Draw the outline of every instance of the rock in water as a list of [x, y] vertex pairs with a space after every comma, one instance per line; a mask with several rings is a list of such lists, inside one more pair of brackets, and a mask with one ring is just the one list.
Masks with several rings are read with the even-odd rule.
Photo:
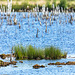
[[43, 68], [46, 66], [42, 65], [39, 67]]
[[23, 61], [18, 61], [21, 63], [23, 63]]
[[37, 64], [33, 66], [33, 68], [38, 69], [40, 68], [40, 65]]
[[5, 56], [7, 55], [3, 54], [1, 55], [0, 55], [2, 59], [5, 59], [7, 57]]
[[32, 67], [35, 69], [44, 68], [46, 66], [42, 65], [41, 66], [37, 64]]
[[15, 61], [11, 61], [10, 64], [16, 65], [17, 62]]

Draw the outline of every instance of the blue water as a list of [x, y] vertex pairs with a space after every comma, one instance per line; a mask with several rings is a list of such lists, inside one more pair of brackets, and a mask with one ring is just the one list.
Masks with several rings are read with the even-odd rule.
[[[58, 16], [54, 17], [56, 18], [56, 21], [53, 21], [53, 23], [50, 27], [50, 20], [47, 20], [47, 28], [47, 33], [45, 33], [46, 26], [45, 26], [46, 24], [43, 22], [46, 22], [46, 20], [43, 20], [41, 19], [42, 26], [40, 26], [40, 21], [39, 23], [38, 18], [36, 22], [35, 19], [32, 15], [32, 19], [30, 15], [29, 22], [28, 21], [28, 17], [27, 19], [28, 13], [24, 13], [26, 14], [26, 18], [23, 18], [23, 13], [16, 13], [18, 12], [14, 13], [17, 15], [16, 18], [18, 22], [19, 24], [20, 22], [21, 28], [22, 29], [19, 29], [19, 25], [18, 23], [15, 27], [14, 22], [13, 25], [10, 26], [7, 22], [7, 19], [3, 19], [3, 22], [1, 27], [0, 28], [0, 54], [5, 53], [5, 54], [10, 53], [10, 51], [12, 47], [13, 46], [19, 44], [21, 44], [25, 46], [32, 45], [38, 47], [44, 48], [44, 47], [53, 45], [54, 46], [58, 47], [63, 51], [65, 51], [69, 53], [70, 54], [75, 53], [75, 21], [72, 22], [72, 25], [69, 23], [66, 24], [65, 21], [65, 14], [62, 14], [62, 13]], [[39, 29], [38, 38], [36, 38], [37, 28]], [[70, 18], [71, 13], [70, 15], [69, 13], [66, 19], [68, 20], [68, 18]], [[61, 24], [59, 24], [59, 20], [61, 20]], [[74, 19], [75, 13], [71, 16], [73, 16]], [[14, 17], [10, 18], [12, 17], [9, 18], [13, 20]], [[0, 20], [0, 25], [1, 23], [1, 18]], [[33, 26], [32, 23], [32, 22], [34, 22]], [[12, 12], [11, 16], [13, 14]], [[40, 15], [42, 14], [41, 12]], [[1, 13], [0, 15], [1, 17]], [[3, 15], [2, 17], [4, 17]]]
[[[2, 74], [13, 75], [13, 74], [16, 75], [75, 75], [75, 65], [60, 65], [63, 67], [57, 67], [57, 65], [53, 66], [55, 65], [48, 65], [48, 63], [53, 62], [57, 62], [57, 61], [61, 62], [65, 62], [66, 63], [68, 61], [75, 61], [75, 59], [63, 59], [59, 60], [31, 60], [27, 61], [29, 60], [24, 60], [23, 63], [19, 63], [19, 60], [18, 62], [17, 60], [18, 63], [15, 65], [19, 67], [15, 67], [12, 65], [10, 65], [6, 67], [1, 67], [0, 70], [0, 75]], [[34, 70], [32, 66], [36, 64], [43, 65], [47, 66], [45, 68], [35, 69]]]
[[[53, 23], [50, 27], [50, 20], [47, 20], [47, 33], [45, 33], [46, 24], [44, 23], [46, 20], [47, 19], [43, 20], [41, 19], [42, 26], [40, 26], [40, 23], [37, 18], [37, 21], [35, 21], [35, 18], [30, 16], [29, 21], [28, 23], [28, 17], [27, 19], [28, 13], [24, 13], [26, 14], [26, 18], [23, 18], [23, 13], [16, 13], [18, 12], [14, 13], [17, 15], [16, 18], [18, 22], [19, 23], [20, 21], [21, 29], [19, 29], [19, 25], [20, 24], [14, 25], [14, 22], [12, 26], [8, 25], [8, 24], [6, 19], [3, 19], [3, 22], [1, 27], [0, 28], [0, 54], [4, 53], [7, 54], [11, 52], [12, 45], [13, 46], [14, 46], [18, 44], [21, 44], [25, 46], [32, 45], [36, 47], [40, 47], [42, 48], [53, 45], [54, 46], [59, 47], [62, 51], [66, 51], [69, 54], [75, 54], [75, 21], [72, 21], [72, 24], [68, 23], [66, 25], [65, 20], [65, 14], [62, 14], [62, 13], [58, 16], [54, 17], [56, 18], [56, 21], [53, 21]], [[24, 62], [23, 64], [17, 63], [18, 68], [14, 68], [13, 65], [11, 65], [7, 67], [1, 67], [0, 70], [0, 75], [2, 74], [15, 75], [75, 75], [75, 66], [71, 65], [61, 66], [63, 67], [52, 66], [48, 66], [47, 64], [51, 62], [55, 62], [57, 61], [64, 62], [71, 61], [75, 61], [75, 59], [62, 59], [60, 60], [37, 60], [39, 61], [32, 60], [28, 61], [26, 60], [22, 61]], [[33, 69], [33, 67], [32, 66], [36, 64], [38, 64], [47, 65], [47, 67], [38, 69]], [[39, 29], [38, 38], [36, 38], [37, 28]], [[70, 18], [71, 13], [68, 14], [66, 19]], [[73, 16], [74, 19], [75, 13], [71, 15]], [[2, 21], [0, 17], [0, 25]], [[61, 20], [61, 24], [59, 24], [59, 20]], [[10, 18], [11, 19], [13, 20], [14, 17]], [[11, 16], [13, 14], [12, 12]], [[31, 23], [34, 22], [34, 24]], [[0, 15], [1, 17], [1, 13]], [[4, 17], [3, 15], [2, 17]], [[41, 16], [41, 13], [40, 14]], [[49, 14], [50, 16], [50, 13]]]

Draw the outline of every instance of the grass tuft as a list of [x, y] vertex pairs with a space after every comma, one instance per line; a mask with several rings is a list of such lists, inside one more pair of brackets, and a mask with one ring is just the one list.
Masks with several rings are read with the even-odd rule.
[[16, 57], [16, 59], [22, 59], [20, 60], [27, 59], [39, 59], [37, 58], [42, 59], [57, 59], [66, 58], [67, 53], [63, 52], [65, 53], [61, 52], [62, 51], [58, 48], [56, 48], [52, 46], [48, 48], [46, 48], [43, 50], [39, 48], [36, 48], [31, 45], [30, 45], [27, 47], [26, 48], [21, 45], [16, 46], [12, 47], [14, 48], [14, 53]]

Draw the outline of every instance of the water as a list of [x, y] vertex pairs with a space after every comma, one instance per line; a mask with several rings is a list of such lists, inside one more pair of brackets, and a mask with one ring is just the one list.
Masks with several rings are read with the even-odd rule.
[[[63, 13], [58, 16], [54, 17], [56, 18], [56, 21], [53, 21], [53, 23], [50, 27], [50, 20], [47, 20], [47, 33], [45, 33], [46, 25], [44, 22], [46, 22], [46, 19], [44, 20], [41, 19], [42, 26], [40, 26], [40, 21], [39, 23], [38, 18], [36, 22], [34, 17], [32, 15], [32, 19], [31, 17], [31, 12], [30, 14], [29, 23], [28, 20], [28, 13], [25, 13], [24, 14], [26, 14], [26, 18], [23, 18], [23, 13], [18, 13], [16, 12], [15, 11], [17, 21], [19, 22], [17, 23], [20, 23], [21, 27], [21, 29], [19, 29], [19, 24], [16, 25], [14, 25], [13, 21], [12, 21], [13, 25], [8, 25], [6, 19], [3, 19], [3, 23], [1, 27], [0, 28], [0, 54], [4, 53], [6, 54], [10, 53], [10, 51], [12, 47], [13, 46], [18, 44], [22, 44], [24, 46], [32, 45], [36, 47], [44, 48], [44, 47], [53, 45], [54, 46], [59, 47], [62, 51], [66, 51], [68, 54], [69, 55], [75, 55], [75, 22], [74, 20], [72, 25], [69, 23], [66, 24], [65, 21], [65, 14]], [[14, 68], [13, 65], [12, 65], [5, 67], [1, 67], [0, 70], [0, 75], [3, 74], [14, 75], [12, 74], [17, 75], [51, 75], [49, 74], [54, 75], [75, 75], [75, 66], [71, 65], [61, 66], [63, 67], [52, 66], [48, 66], [47, 64], [51, 62], [55, 62], [59, 61], [60, 62], [75, 61], [75, 59], [62, 59], [60, 60], [36, 60], [38, 61], [34, 60], [29, 60], [31, 61], [26, 60], [22, 61], [24, 62], [23, 64], [19, 63], [17, 63], [18, 68]], [[41, 66], [41, 64], [46, 66], [47, 65], [47, 67], [38, 69], [33, 69], [33, 67], [32, 66], [36, 64], [40, 64]], [[37, 28], [39, 29], [38, 38], [36, 38]], [[66, 19], [70, 18], [70, 17], [71, 12], [70, 14], [68, 14]], [[61, 20], [61, 24], [59, 24], [59, 20]], [[75, 16], [75, 12], [74, 14], [73, 18]], [[1, 23], [1, 18], [0, 20], [0, 25]], [[12, 17], [12, 20], [13, 20], [14, 17]], [[11, 16], [13, 14], [12, 12]], [[42, 14], [41, 12], [40, 15]], [[49, 15], [51, 14], [50, 12]], [[33, 21], [33, 25], [32, 23]]]
[[[54, 75], [75, 75], [75, 65], [62, 65], [62, 67], [57, 67], [57, 65], [53, 66], [55, 65], [48, 65], [48, 63], [53, 62], [57, 62], [57, 61], [61, 62], [65, 62], [66, 63], [68, 61], [75, 61], [75, 59], [63, 59], [59, 60], [23, 60], [23, 63], [19, 63], [19, 60], [18, 62], [17, 60], [18, 63], [15, 65], [19, 67], [13, 67], [13, 65], [10, 65], [6, 67], [1, 67], [0, 70], [0, 75], [2, 74], [13, 75], [13, 74], [16, 75], [51, 75], [49, 74]], [[43, 65], [47, 66], [48, 67], [37, 69], [33, 69], [33, 67], [32, 66], [36, 64]]]
[[[50, 20], [47, 20], [47, 33], [45, 33], [46, 25], [44, 22], [46, 22], [46, 19], [44, 20], [41, 19], [42, 26], [40, 26], [40, 23], [37, 18], [37, 21], [35, 21], [35, 18], [30, 16], [29, 21], [28, 23], [28, 17], [27, 19], [28, 13], [24, 13], [26, 14], [26, 18], [23, 18], [23, 13], [17, 13], [16, 11], [16, 16], [17, 14], [16, 18], [18, 22], [19, 23], [20, 21], [21, 29], [19, 29], [19, 24], [15, 25], [10, 26], [10, 25], [7, 24], [7, 20], [5, 19], [3, 19], [3, 23], [1, 27], [0, 28], [0, 54], [5, 53], [5, 54], [10, 53], [10, 51], [12, 47], [13, 46], [19, 44], [21, 44], [25, 46], [32, 45], [38, 47], [44, 48], [44, 47], [53, 45], [54, 46], [58, 47], [63, 51], [65, 51], [69, 53], [67, 54], [71, 54], [75, 53], [75, 35], [74, 37], [75, 33], [75, 22], [74, 20], [72, 25], [69, 23], [66, 24], [65, 21], [65, 17], [64, 15], [66, 14], [60, 14], [60, 15], [55, 17], [57, 21], [53, 21], [53, 23], [50, 27]], [[39, 29], [38, 38], [36, 38], [37, 28]], [[67, 19], [70, 18], [70, 13], [68, 17], [67, 18]], [[61, 24], [59, 24], [59, 20], [61, 20]], [[32, 20], [34, 24], [32, 26]], [[13, 19], [15, 17], [12, 17], [12, 21]], [[13, 14], [12, 12], [11, 16]], [[0, 21], [1, 23], [1, 18]], [[13, 21], [12, 22], [14, 25]], [[40, 14], [41, 16], [41, 13]], [[49, 14], [50, 16], [50, 13]]]

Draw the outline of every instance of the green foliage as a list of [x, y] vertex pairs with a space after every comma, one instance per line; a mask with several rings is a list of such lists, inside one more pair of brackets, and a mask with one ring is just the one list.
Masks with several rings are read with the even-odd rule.
[[62, 53], [61, 50], [52, 46], [48, 48], [45, 48], [45, 58], [56, 59], [62, 58], [61, 57]]
[[48, 9], [50, 10], [52, 8], [49, 1], [46, 2], [46, 7], [50, 8]]
[[[24, 9], [27, 9], [27, 6], [29, 6], [29, 9], [33, 9], [36, 5], [33, 4], [29, 4], [29, 1], [31, 1], [35, 3], [35, 1], [37, 1], [37, 0], [26, 0], [26, 1], [25, 0], [12, 0], [16, 2], [15, 6], [14, 4], [12, 5], [12, 9], [14, 9], [15, 11], [23, 10], [24, 11]], [[75, 1], [75, 0], [53, 0], [53, 3], [55, 5], [55, 7], [58, 5], [58, 1], [60, 1], [59, 6], [65, 8], [68, 6], [69, 8], [72, 7], [75, 10], [75, 4], [72, 1]], [[49, 11], [52, 9], [52, 4], [50, 4], [50, 3], [52, 0], [44, 0], [46, 2], [46, 8], [48, 7], [49, 8]], [[23, 3], [21, 5], [18, 4], [19, 3], [19, 1], [22, 1]], [[42, 5], [38, 5], [40, 10], [42, 8]], [[6, 0], [0, 0], [0, 1], [6, 1]], [[2, 5], [6, 7], [5, 5]], [[70, 4], [69, 1], [71, 2]], [[1, 5], [0, 8], [1, 8]], [[57, 2], [57, 3], [56, 2]], [[68, 3], [67, 3], [68, 2]]]
[[14, 9], [16, 11], [23, 10], [27, 8], [28, 4], [27, 2], [23, 2], [20, 6], [17, 2], [16, 5], [12, 5], [12, 9]]
[[37, 58], [42, 59], [46, 58], [51, 59], [59, 59], [63, 57], [64, 58], [66, 58], [67, 53], [62, 53], [61, 50], [52, 46], [48, 48], [46, 48], [43, 50], [39, 48], [36, 48], [30, 45], [27, 47], [26, 48], [21, 45], [16, 46], [12, 47], [14, 48], [14, 52], [16, 57], [16, 59], [25, 59], [26, 56], [28, 59], [39, 59]]
[[32, 9], [36, 6], [34, 5], [28, 4], [28, 2], [23, 2], [20, 6], [17, 2], [16, 5], [12, 5], [12, 9], [14, 9], [16, 11], [28, 9], [27, 8], [28, 5], [30, 10], [31, 9]]
[[33, 49], [35, 49], [33, 57], [33, 59], [38, 59], [36, 58], [44, 59], [44, 51], [38, 48], [39, 49], [35, 48]]
[[65, 8], [67, 7], [67, 0], [60, 0], [60, 2], [59, 6]]
[[45, 55], [44, 57], [44, 50], [38, 49], [38, 56], [40, 59], [44, 59]]
[[44, 51], [38, 48], [38, 49], [30, 45], [29, 45], [27, 49], [27, 53], [28, 59], [37, 59], [39, 57], [41, 59], [45, 58], [44, 57]]
[[45, 58], [49, 58], [50, 57], [49, 54], [49, 48], [45, 48]]
[[21, 46], [17, 45], [19, 46], [15, 46], [14, 48], [16, 57], [16, 59], [22, 59], [23, 57], [22, 53]]
[[27, 53], [28, 59], [33, 59], [35, 52], [35, 48], [33, 48], [30, 44], [29, 47], [27, 49]]
[[64, 52], [62, 55], [63, 58], [66, 58], [67, 54], [67, 52]]
[[56, 6], [56, 0], [53, 0], [53, 3], [56, 8], [57, 4]]

